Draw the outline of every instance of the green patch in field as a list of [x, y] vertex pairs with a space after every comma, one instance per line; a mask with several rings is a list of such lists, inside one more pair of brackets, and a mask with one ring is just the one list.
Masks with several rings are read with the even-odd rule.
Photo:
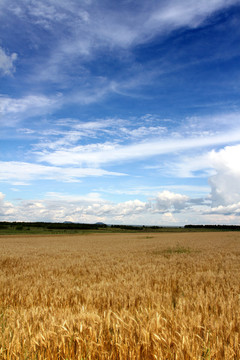
[[152, 236], [142, 236], [144, 237], [139, 237], [139, 239], [151, 239], [155, 237]]
[[155, 255], [164, 255], [181, 254], [188, 254], [192, 252], [192, 250], [188, 247], [183, 246], [179, 245], [174, 246], [176, 247], [169, 247], [165, 249], [157, 250], [152, 251], [152, 254]]
[[204, 360], [211, 359], [211, 355], [210, 350], [209, 348], [205, 349], [204, 349], [202, 353], [202, 360]]

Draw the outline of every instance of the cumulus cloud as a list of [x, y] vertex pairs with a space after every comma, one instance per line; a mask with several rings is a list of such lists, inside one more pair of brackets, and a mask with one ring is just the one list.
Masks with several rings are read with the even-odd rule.
[[212, 208], [205, 211], [205, 214], [215, 214], [227, 216], [233, 217], [238, 216], [240, 216], [240, 202], [235, 203], [230, 205], [220, 205]]
[[149, 208], [154, 212], [164, 212], [162, 213], [169, 212], [178, 212], [182, 210], [187, 207], [187, 202], [190, 200], [188, 196], [180, 194], [174, 193], [166, 190], [162, 192], [157, 194], [156, 198], [150, 201], [149, 204]]
[[217, 173], [209, 178], [209, 183], [211, 187], [211, 195], [212, 203], [214, 207], [219, 206], [226, 206], [235, 204], [240, 201], [240, 161], [239, 163], [240, 155], [240, 144], [235, 146], [228, 146], [223, 149], [219, 151], [212, 151], [209, 156], [212, 165]]
[[7, 55], [3, 48], [0, 47], [0, 75], [11, 75], [15, 71], [15, 67], [14, 62], [15, 62], [17, 58], [17, 54], [15, 53], [10, 54], [12, 55]]
[[208, 205], [194, 203], [194, 200], [182, 194], [170, 192], [165, 190], [148, 200], [142, 201], [138, 199], [116, 203], [105, 200], [97, 193], [89, 193], [84, 196], [50, 193], [43, 199], [23, 200], [19, 200], [14, 204], [5, 201], [4, 195], [0, 192], [0, 220], [13, 221], [45, 221], [49, 221], [62, 222], [66, 220], [77, 222], [83, 222], [92, 223], [100, 221], [110, 224], [115, 224], [120, 223], [124, 224], [165, 225], [196, 223], [204, 224], [209, 223], [223, 223], [236, 224], [240, 219], [240, 202], [233, 204], [224, 206], [220, 205], [212, 208]]
[[50, 193], [45, 199], [39, 200], [23, 200], [14, 206], [10, 203], [4, 202], [4, 197], [2, 193], [0, 199], [2, 211], [1, 215], [4, 216], [10, 220], [23, 221], [27, 219], [34, 221], [40, 220], [43, 221], [61, 221], [68, 220], [78, 222], [90, 222], [103, 221], [109, 223], [115, 223], [119, 222], [127, 224], [132, 224], [140, 221], [144, 224], [150, 223], [157, 224], [162, 220], [168, 220], [173, 223], [174, 219], [173, 214], [181, 213], [186, 205], [188, 200], [186, 196], [166, 191], [156, 195], [156, 197], [146, 201], [142, 201], [137, 199], [118, 203], [113, 203], [101, 198], [100, 195], [95, 193], [84, 196], [70, 196], [62, 194]]
[[210, 186], [210, 194], [209, 198], [211, 201], [213, 207], [212, 211], [221, 212], [221, 213], [226, 210], [227, 214], [231, 208], [234, 209], [236, 204], [238, 204], [240, 200], [240, 161], [239, 163], [240, 155], [240, 144], [237, 145], [227, 146], [219, 150], [212, 150], [202, 154], [194, 156], [194, 154], [190, 157], [179, 158], [179, 161], [167, 165], [167, 173], [180, 177], [204, 177], [208, 176], [208, 182]]
[[1, 216], [3, 220], [9, 216], [16, 215], [14, 206], [9, 202], [7, 201], [5, 201], [5, 196], [4, 194], [0, 192], [0, 216]]

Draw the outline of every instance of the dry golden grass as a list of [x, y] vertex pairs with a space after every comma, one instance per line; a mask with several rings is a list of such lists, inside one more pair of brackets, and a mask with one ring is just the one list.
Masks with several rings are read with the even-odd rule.
[[0, 359], [160, 359], [164, 360], [213, 359], [240, 360], [240, 233], [234, 232], [210, 233], [99, 234], [60, 236], [0, 236]]

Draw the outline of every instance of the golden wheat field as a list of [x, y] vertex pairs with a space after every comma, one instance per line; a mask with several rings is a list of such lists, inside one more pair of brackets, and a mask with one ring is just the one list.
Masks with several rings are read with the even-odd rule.
[[160, 359], [166, 360], [177, 359], [181, 360], [194, 359], [240, 359], [240, 232], [203, 232], [201, 233], [166, 233], [98, 234], [59, 236], [0, 236], [0, 359]]

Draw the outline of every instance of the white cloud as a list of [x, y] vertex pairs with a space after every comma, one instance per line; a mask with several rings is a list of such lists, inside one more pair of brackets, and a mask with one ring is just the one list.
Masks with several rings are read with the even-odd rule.
[[232, 205], [240, 202], [240, 160], [240, 144], [235, 146], [228, 146], [223, 149], [219, 151], [212, 151], [209, 156], [210, 156], [210, 160], [216, 172], [216, 174], [210, 177], [209, 182], [211, 189], [211, 197], [213, 206], [221, 206]]
[[141, 159], [163, 154], [172, 154], [178, 151], [187, 150], [223, 144], [240, 141], [240, 130], [235, 128], [235, 131], [231, 131], [227, 133], [219, 134], [213, 136], [209, 136], [193, 138], [175, 138], [161, 139], [129, 145], [122, 146], [108, 143], [106, 144], [96, 144], [85, 146], [78, 146], [53, 152], [38, 152], [38, 161], [44, 161], [55, 165], [78, 164], [95, 164], [112, 163], [130, 161], [137, 159]]
[[18, 120], [23, 120], [32, 116], [37, 116], [41, 115], [46, 114], [57, 108], [61, 106], [61, 97], [50, 98], [43, 95], [31, 95], [21, 98], [13, 98], [0, 95], [0, 110], [1, 118], [2, 125], [9, 126], [13, 126]]
[[164, 212], [162, 213], [168, 212], [169, 214], [169, 210], [178, 212], [187, 207], [187, 204], [189, 200], [190, 200], [188, 196], [180, 194], [177, 194], [166, 190], [162, 192], [157, 194], [156, 198], [151, 200], [149, 203], [150, 209], [154, 212]]
[[48, 107], [52, 105], [52, 101], [48, 98], [44, 96], [32, 96], [32, 95], [24, 98], [18, 99], [11, 98], [9, 97], [5, 97], [1, 96], [0, 99], [0, 110], [3, 115], [10, 113], [21, 113], [26, 111], [32, 108], [35, 108]]
[[46, 194], [46, 198], [48, 199], [55, 200], [59, 200], [67, 202], [73, 202], [89, 203], [98, 201], [99, 202], [104, 202], [99, 193], [95, 192], [88, 193], [87, 195], [79, 195], [73, 194], [75, 195], [70, 195], [65, 193], [49, 192]]
[[145, 212], [146, 210], [146, 203], [136, 199], [137, 200], [131, 200], [121, 203], [118, 204], [114, 206], [112, 206], [112, 209], [107, 209], [108, 214], [109, 212], [111, 215], [113, 210], [113, 214], [118, 217], [123, 217], [134, 214], [134, 215]]
[[[54, 48], [41, 70], [38, 63], [33, 75], [34, 79], [58, 82], [66, 76], [59, 68], [65, 68], [73, 63], [81, 64], [88, 58], [93, 56], [97, 52], [117, 48], [123, 51], [126, 59], [126, 52], [136, 45], [144, 43], [155, 37], [175, 30], [182, 27], [197, 27], [215, 12], [239, 2], [239, 0], [198, 0], [184, 0], [180, 1], [176, 0], [155, 2], [156, 1], [139, 1], [133, 6], [128, 2], [113, 3], [110, 7], [105, 3], [100, 1], [88, 2], [73, 0], [66, 3], [62, 1], [44, 0], [35, 1], [27, 0], [25, 1], [12, 1], [11, 7], [6, 3], [9, 10], [32, 25], [32, 34], [36, 30], [34, 25], [41, 26], [49, 32], [54, 43]], [[114, 84], [102, 85], [94, 92], [90, 92], [85, 89], [77, 95], [82, 103], [90, 103], [103, 96], [108, 92], [113, 90]], [[35, 44], [37, 36], [33, 36], [34, 47], [40, 44]], [[81, 74], [84, 78], [84, 68]], [[57, 39], [57, 32], [61, 34]]]
[[163, 223], [166, 224], [170, 224], [168, 223], [172, 224], [172, 226], [176, 225], [177, 220], [176, 219], [174, 216], [171, 212], [166, 212], [168, 213], [164, 213], [163, 216]]
[[[93, 138], [100, 138], [103, 136], [111, 136], [111, 139], [119, 133], [118, 125], [121, 120], [115, 119], [109, 119], [98, 121], [97, 119], [95, 122], [91, 121], [84, 123], [75, 119], [59, 119], [55, 124], [54, 128], [49, 128], [38, 132], [41, 138], [40, 142], [34, 145], [34, 149], [46, 149], [55, 150], [64, 149], [70, 147], [81, 139], [84, 138], [90, 138], [92, 142]], [[106, 145], [106, 142], [105, 145], [91, 145], [82, 148], [89, 149], [100, 148]], [[31, 129], [20, 129], [26, 133], [31, 133]]]
[[214, 12], [240, 2], [237, 0], [211, 0], [210, 2], [207, 0], [202, 0], [198, 1], [192, 0], [186, 0], [180, 1], [174, 0], [170, 0], [161, 4], [151, 17], [149, 26], [156, 27], [158, 23], [162, 30], [163, 29], [168, 28], [172, 29], [184, 26], [193, 27], [193, 28], [198, 26], [209, 16]]
[[[77, 38], [75, 42], [71, 46], [71, 52], [75, 52], [81, 50], [82, 46], [87, 47], [89, 54], [89, 48], [94, 47], [98, 48], [99, 44], [127, 48], [137, 44], [143, 43], [160, 34], [168, 32], [184, 26], [191, 27], [197, 27], [214, 12], [240, 2], [237, 0], [213, 0], [210, 2], [206, 0], [195, 1], [193, 0], [170, 0], [172, 1], [150, 2], [139, 1], [137, 5], [132, 8], [119, 5], [109, 9], [100, 2], [94, 2], [90, 7], [89, 5], [84, 9], [78, 9], [78, 12], [83, 20], [78, 22], [78, 27], [76, 33], [79, 31], [86, 33], [84, 37], [85, 44]], [[76, 12], [76, 1], [71, 1], [71, 8]], [[92, 39], [99, 40], [94, 42], [89, 40]], [[80, 15], [85, 13], [85, 17]]]
[[180, 157], [177, 161], [167, 163], [160, 166], [154, 167], [161, 172], [163, 172], [169, 176], [172, 176], [180, 178], [192, 178], [197, 177], [195, 178], [210, 176], [216, 173], [210, 160], [210, 153], [206, 152], [201, 155], [195, 154]]
[[123, 127], [118, 130], [121, 132], [122, 137], [126, 136], [124, 137], [135, 139], [139, 139], [147, 137], [156, 137], [157, 135], [161, 135], [166, 133], [167, 131], [166, 127], [160, 126], [151, 126], [147, 127], [145, 126], [141, 126], [134, 129], [131, 129]]
[[236, 202], [236, 203], [229, 205], [224, 206], [222, 205], [217, 206], [212, 208], [205, 211], [205, 214], [216, 214], [228, 216], [232, 217], [236, 216], [240, 216], [240, 202]]
[[[179, 213], [183, 210], [188, 198], [183, 195], [165, 191], [158, 194], [157, 197], [145, 202], [137, 199], [118, 203], [113, 203], [103, 199], [96, 193], [91, 193], [84, 196], [74, 196], [65, 194], [49, 193], [45, 199], [41, 200], [23, 200], [18, 204], [14, 206], [5, 202], [2, 208], [2, 216], [9, 215], [9, 219], [19, 221], [25, 220], [34, 221], [38, 220], [47, 221], [63, 221], [67, 219], [77, 222], [88, 222], [103, 221], [113, 223], [119, 222], [127, 224], [133, 224], [138, 222], [138, 218], [144, 224], [157, 222], [165, 214], [165, 218], [172, 222], [173, 218], [170, 219], [169, 212]], [[1, 194], [2, 198], [1, 203], [3, 203], [4, 196]]]
[[15, 209], [13, 205], [9, 202], [4, 200], [5, 199], [5, 195], [4, 194], [0, 192], [0, 218], [1, 216], [4, 221], [5, 217], [6, 217], [10, 216], [15, 215]]
[[94, 190], [107, 194], [122, 195], [138, 195], [150, 197], [154, 196], [158, 193], [166, 190], [171, 191], [180, 191], [185, 194], [189, 194], [195, 198], [201, 196], [199, 197], [205, 196], [209, 194], [210, 188], [209, 186], [191, 185], [180, 185], [176, 184], [174, 185], [170, 185], [148, 186], [138, 186], [130, 187], [132, 186], [124, 187], [119, 187], [98, 188]]
[[46, 194], [46, 199], [20, 200], [14, 205], [4, 200], [4, 195], [0, 192], [0, 220], [14, 221], [49, 221], [62, 222], [66, 220], [77, 222], [82, 222], [93, 223], [98, 221], [102, 221], [109, 224], [123, 224], [162, 225], [182, 225], [192, 223], [197, 224], [213, 224], [217, 223], [234, 224], [238, 223], [240, 219], [240, 202], [231, 205], [223, 206], [218, 206], [211, 209], [208, 205], [194, 204], [190, 198], [184, 195], [167, 191], [163, 191], [155, 197], [146, 201], [134, 200], [116, 203], [110, 202], [100, 197], [99, 193], [90, 193], [83, 196], [52, 193]]
[[212, 150], [201, 155], [193, 155], [190, 157], [179, 158], [178, 162], [171, 163], [166, 165], [168, 174], [177, 177], [204, 177], [208, 176], [208, 181], [211, 189], [210, 194], [210, 198], [215, 212], [219, 206], [218, 211], [224, 211], [226, 206], [235, 206], [240, 200], [240, 161], [239, 163], [240, 155], [240, 144], [237, 145], [227, 146], [219, 150]]
[[35, 23], [47, 29], [51, 28], [52, 21], [57, 22], [61, 22], [66, 20], [67, 16], [63, 11], [59, 11], [59, 8], [55, 7], [53, 2], [48, 4], [40, 1], [32, 3], [31, 4], [28, 8], [29, 13], [33, 18]]
[[225, 131], [229, 131], [229, 128], [234, 128], [240, 121], [240, 112], [231, 112], [227, 113], [220, 113], [203, 116], [187, 117], [185, 121], [185, 126], [183, 129], [186, 134], [197, 134], [201, 135], [201, 133], [211, 135], [214, 131], [218, 131], [219, 127], [220, 128]]
[[[36, 136], [40, 136], [40, 142], [34, 145], [34, 149], [46, 150], [47, 149], [52, 151], [57, 150], [65, 150], [70, 148], [84, 138], [88, 138], [92, 141], [94, 139], [111, 139], [112, 143], [106, 140], [104, 143], [90, 144], [87, 146], [78, 146], [78, 149], [84, 151], [108, 150], [110, 145], [112, 150], [119, 143], [123, 143], [130, 140], [137, 140], [149, 138], [158, 135], [165, 135], [167, 131], [166, 127], [160, 126], [137, 126], [132, 124], [127, 120], [112, 118], [114, 119], [96, 120], [95, 122], [91, 121], [83, 123], [83, 122], [72, 119], [61, 119], [57, 121], [54, 128], [50, 128], [37, 132], [30, 129], [20, 129], [17, 131], [27, 134], [31, 134], [35, 133]], [[49, 126], [53, 126], [50, 123]]]
[[5, 51], [0, 47], [0, 75], [2, 72], [2, 75], [11, 75], [15, 70], [14, 62], [15, 62], [17, 58], [17, 54], [15, 53], [10, 54], [12, 55], [7, 55]]
[[98, 168], [63, 168], [51, 166], [46, 166], [37, 164], [22, 162], [18, 162], [14, 161], [8, 162], [0, 161], [0, 166], [1, 170], [0, 175], [0, 181], [8, 182], [14, 184], [26, 184], [30, 181], [35, 180], [45, 179], [59, 181], [68, 182], [72, 182], [79, 181], [80, 178], [85, 177], [89, 177], [96, 176], [94, 177], [105, 176], [122, 176], [126, 174], [121, 173], [108, 171]]

